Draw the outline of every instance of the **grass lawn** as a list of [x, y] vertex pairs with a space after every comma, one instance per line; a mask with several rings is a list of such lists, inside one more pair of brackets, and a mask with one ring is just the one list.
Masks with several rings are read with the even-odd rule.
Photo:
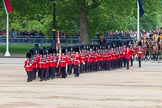
[[[10, 45], [9, 48], [9, 52], [12, 53], [26, 53], [28, 51], [30, 51], [28, 50], [34, 47], [34, 45]], [[4, 45], [0, 45], [0, 53], [5, 53], [6, 49], [6, 46]]]

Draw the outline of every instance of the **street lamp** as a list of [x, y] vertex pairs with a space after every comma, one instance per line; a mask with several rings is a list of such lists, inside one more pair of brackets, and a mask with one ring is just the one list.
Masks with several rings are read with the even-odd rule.
[[53, 43], [52, 43], [55, 48], [56, 44], [56, 0], [49, 0], [49, 1], [53, 2], [53, 20], [52, 31], [53, 33], [52, 32], [53, 36]]

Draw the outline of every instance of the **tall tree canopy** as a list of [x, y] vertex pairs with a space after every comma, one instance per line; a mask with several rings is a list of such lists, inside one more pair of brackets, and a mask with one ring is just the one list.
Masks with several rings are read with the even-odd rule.
[[[89, 37], [94, 37], [97, 31], [102, 32], [112, 31], [119, 30], [130, 30], [128, 29], [136, 30], [137, 5], [137, 0], [54, 0], [56, 3], [56, 29], [63, 32], [67, 31], [72, 35], [79, 32], [81, 37], [81, 44], [89, 44]], [[48, 36], [52, 35], [52, 10], [53, 6], [51, 0], [11, 0], [12, 8], [13, 6], [13, 11], [10, 15], [10, 28], [14, 28], [20, 30], [27, 30], [29, 31], [33, 29], [36, 30], [40, 30]], [[147, 30], [152, 30], [156, 26], [162, 26], [162, 8], [160, 0], [143, 0], [143, 2], [145, 13], [140, 19], [141, 29], [145, 28]], [[5, 25], [6, 17], [3, 9], [2, 2], [0, 5], [0, 18], [1, 20], [0, 25], [0, 29], [5, 28], [6, 24]]]

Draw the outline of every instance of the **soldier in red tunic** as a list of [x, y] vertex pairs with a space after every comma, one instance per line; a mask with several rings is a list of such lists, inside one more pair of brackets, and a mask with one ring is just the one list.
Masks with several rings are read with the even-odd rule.
[[[61, 51], [62, 54], [61, 54], [61, 57], [59, 57], [59, 68], [61, 69], [59, 70], [60, 72], [59, 71], [61, 78], [66, 78], [67, 76], [66, 70], [67, 70], [67, 65], [68, 65], [68, 57], [65, 55], [66, 51], [65, 51], [65, 48], [62, 49], [62, 51]], [[60, 56], [60, 55], [59, 56]]]
[[97, 71], [101, 70], [100, 69], [100, 51], [98, 47], [96, 52], [97, 64]]
[[99, 70], [97, 68], [98, 57], [97, 59], [97, 48], [95, 46], [94, 51], [94, 66], [93, 64], [94, 68], [94, 72], [95, 71]]
[[39, 65], [38, 63], [39, 70], [38, 71], [40, 74], [40, 81], [43, 81], [44, 80], [44, 76], [45, 66], [44, 57], [45, 59], [43, 52], [44, 54], [43, 50], [40, 50], [38, 58], [38, 61]]
[[126, 59], [127, 71], [129, 68], [129, 61], [131, 56], [131, 52], [129, 48], [129, 46], [127, 46], [127, 49], [125, 51], [125, 59]]
[[82, 58], [79, 53], [79, 48], [75, 48], [76, 53], [75, 54], [73, 59], [74, 61], [73, 60], [74, 64], [74, 71], [75, 77], [79, 77], [79, 73], [80, 75], [79, 71], [80, 63], [82, 63]]
[[134, 49], [132, 43], [130, 45], [130, 49], [131, 57], [130, 58], [131, 62], [131, 66], [133, 66], [133, 62], [134, 54]]
[[141, 63], [142, 53], [142, 46], [141, 42], [138, 43], [137, 54], [139, 63], [139, 67], [141, 67]]
[[108, 53], [107, 57], [108, 55], [108, 70], [111, 70], [111, 59], [112, 53], [110, 47], [111, 49], [110, 45], [108, 51], [109, 49]]
[[31, 54], [32, 68], [32, 76], [33, 78], [31, 79], [35, 80], [36, 79], [37, 67], [37, 61], [36, 54], [37, 56], [36, 51], [36, 49], [32, 48], [34, 49], [32, 49], [29, 51]]
[[[80, 46], [79, 49], [79, 53], [83, 61], [83, 58], [84, 60], [83, 53], [84, 51], [83, 46]], [[80, 64], [79, 72], [82, 73], [83, 73], [83, 68], [84, 66], [82, 62]]]
[[31, 53], [27, 53], [26, 55], [26, 59], [24, 63], [24, 67], [27, 74], [27, 82], [31, 82], [33, 80], [32, 77], [32, 68], [31, 57]]
[[126, 66], [126, 57], [125, 59], [126, 53], [125, 55], [126, 49], [126, 45], [123, 45], [123, 63], [125, 68]]
[[44, 81], [49, 80], [49, 68], [48, 55], [48, 48], [44, 48], [44, 74], [43, 72], [44, 76], [44, 80], [46, 80]]
[[73, 62], [72, 53], [72, 48], [69, 48], [67, 53], [68, 61], [68, 67], [67, 71], [68, 75], [71, 75], [72, 73]]
[[56, 49], [54, 49], [50, 48], [48, 52], [49, 52], [48, 58], [49, 66], [49, 76], [51, 79], [55, 78], [56, 70], [57, 62]]

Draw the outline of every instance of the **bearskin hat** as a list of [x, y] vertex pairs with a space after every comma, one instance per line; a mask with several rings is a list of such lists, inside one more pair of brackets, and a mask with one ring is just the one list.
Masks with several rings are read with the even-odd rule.
[[142, 46], [142, 42], [140, 40], [138, 43], [138, 46]]
[[42, 55], [44, 54], [43, 50], [41, 49], [40, 48], [39, 54]]
[[33, 48], [32, 50], [31, 48], [29, 52], [33, 55], [35, 54], [35, 49]]
[[62, 47], [61, 52], [61, 53], [65, 54], [66, 52], [66, 51], [65, 47]]
[[53, 49], [51, 48], [49, 48], [48, 51], [49, 54], [52, 54], [53, 53]]
[[26, 52], [26, 58], [29, 58], [30, 59], [32, 55], [31, 54], [29, 51], [27, 54]]
[[53, 53], [57, 53], [57, 51], [55, 47], [53, 50]]

